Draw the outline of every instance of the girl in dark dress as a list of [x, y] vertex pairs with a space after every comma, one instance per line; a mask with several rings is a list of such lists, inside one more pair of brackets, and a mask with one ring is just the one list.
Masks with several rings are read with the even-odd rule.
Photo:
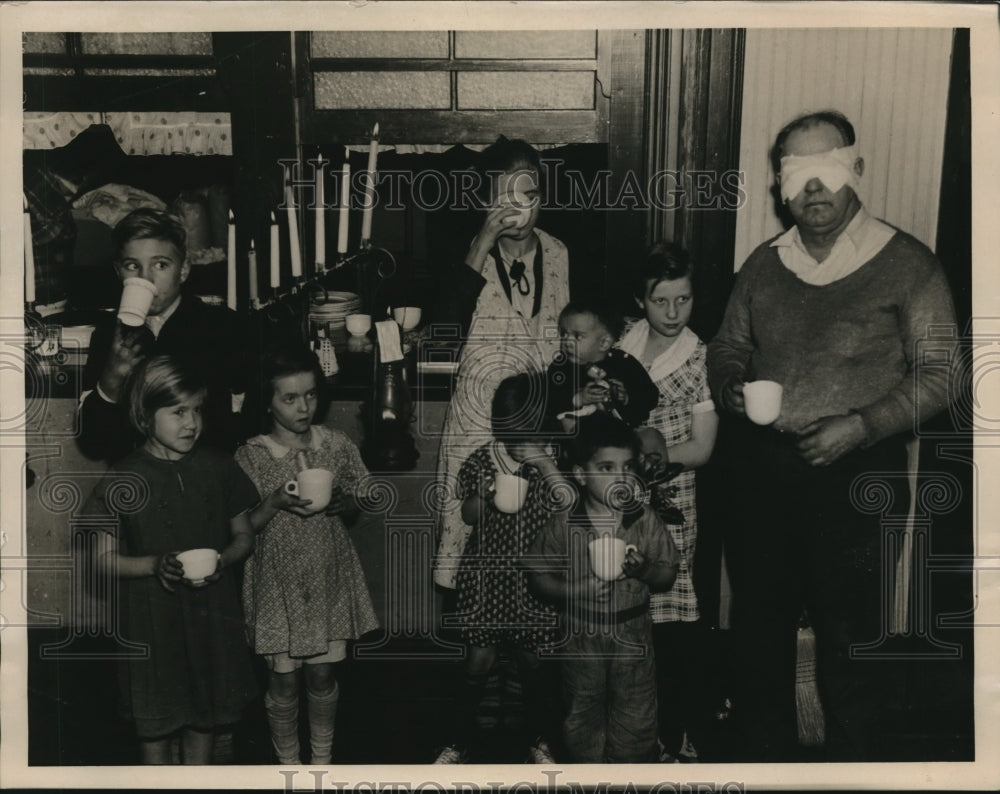
[[[557, 735], [559, 714], [537, 652], [556, 638], [557, 613], [529, 592], [521, 559], [554, 510], [567, 508], [569, 490], [558, 487], [565, 482], [553, 458], [546, 449], [544, 433], [545, 416], [544, 381], [541, 375], [522, 373], [502, 380], [492, 400], [492, 429], [494, 440], [480, 447], [465, 461], [459, 473], [462, 519], [474, 527], [457, 573], [458, 622], [468, 650], [463, 679], [458, 689], [453, 741], [441, 751], [435, 763], [463, 763], [480, 752], [475, 715], [500, 647], [512, 649], [518, 665], [527, 711], [529, 763], [552, 763], [547, 740]], [[527, 482], [522, 505], [515, 513], [497, 508], [496, 483], [499, 474], [517, 474]]]
[[[247, 511], [258, 502], [256, 488], [230, 456], [199, 445], [205, 389], [201, 380], [166, 356], [155, 356], [138, 365], [127, 391], [130, 422], [147, 438], [143, 445], [111, 468], [91, 495], [87, 513], [108, 517], [97, 551], [97, 564], [120, 578], [120, 623], [122, 640], [147, 647], [144, 655], [131, 654], [121, 662], [120, 685], [124, 710], [134, 723], [140, 741], [143, 764], [171, 764], [171, 740], [179, 735], [184, 764], [203, 764], [211, 761], [215, 728], [237, 722], [256, 692], [251, 657], [245, 640], [236, 573], [254, 543]], [[215, 571], [204, 578], [187, 577], [178, 553], [196, 548], [216, 551]]]

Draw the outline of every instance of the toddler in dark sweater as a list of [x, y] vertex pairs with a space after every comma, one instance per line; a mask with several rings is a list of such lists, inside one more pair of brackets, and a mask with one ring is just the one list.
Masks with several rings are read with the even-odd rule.
[[625, 325], [621, 316], [608, 306], [599, 301], [572, 301], [563, 308], [559, 318], [560, 350], [547, 372], [547, 406], [550, 417], [560, 420], [568, 433], [574, 429], [576, 417], [588, 415], [598, 410], [606, 410], [634, 428], [646, 420], [659, 401], [659, 391], [640, 362], [628, 353], [613, 347]]

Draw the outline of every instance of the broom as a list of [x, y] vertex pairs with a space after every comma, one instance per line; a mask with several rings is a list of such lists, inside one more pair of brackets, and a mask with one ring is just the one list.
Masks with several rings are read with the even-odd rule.
[[796, 703], [798, 740], [801, 746], [812, 747], [822, 746], [825, 741], [825, 725], [824, 714], [818, 691], [816, 672], [816, 640], [814, 631], [804, 618], [797, 632], [797, 652], [795, 693]]

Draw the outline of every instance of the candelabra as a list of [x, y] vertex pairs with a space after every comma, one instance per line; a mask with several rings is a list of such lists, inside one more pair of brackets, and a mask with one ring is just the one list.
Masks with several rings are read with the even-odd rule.
[[327, 302], [330, 276], [348, 267], [355, 271], [355, 283], [361, 302], [361, 313], [375, 315], [375, 303], [380, 282], [392, 277], [396, 271], [396, 261], [392, 254], [386, 249], [372, 245], [370, 241], [364, 240], [358, 250], [352, 253], [339, 253], [336, 261], [328, 266], [323, 263], [317, 263], [312, 276], [298, 276], [286, 287], [272, 288], [271, 297], [263, 301], [251, 300], [251, 311], [259, 313], [274, 324], [293, 319], [300, 321], [303, 340], [310, 337], [308, 322], [310, 299], [320, 298], [314, 302]]

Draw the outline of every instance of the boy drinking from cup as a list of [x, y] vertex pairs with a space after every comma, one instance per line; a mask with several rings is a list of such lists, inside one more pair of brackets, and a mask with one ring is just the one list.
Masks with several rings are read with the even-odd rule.
[[[572, 450], [572, 473], [582, 495], [573, 511], [554, 515], [531, 547], [530, 586], [541, 598], [554, 602], [563, 612], [567, 636], [556, 652], [562, 657], [565, 718], [562, 732], [569, 760], [576, 763], [638, 763], [654, 761], [658, 758], [656, 686], [649, 601], [650, 592], [670, 588], [677, 573], [677, 551], [657, 515], [637, 499], [639, 443], [632, 429], [607, 413], [600, 412], [581, 419]], [[626, 552], [614, 579], [601, 579], [606, 560], [591, 560], [591, 542], [602, 537], [624, 540]]]
[[195, 296], [181, 292], [190, 274], [184, 227], [176, 217], [155, 209], [137, 209], [121, 220], [113, 230], [116, 256], [113, 269], [124, 286], [119, 312], [106, 314], [97, 324], [91, 338], [87, 363], [84, 372], [80, 409], [81, 425], [79, 445], [86, 456], [116, 462], [143, 441], [130, 427], [122, 395], [123, 384], [141, 361], [154, 355], [168, 355], [196, 372], [207, 384], [205, 403], [206, 430], [202, 443], [231, 451], [242, 438], [242, 423], [234, 416], [235, 396], [245, 392], [244, 380], [251, 358], [235, 312], [221, 306], [208, 306]]

